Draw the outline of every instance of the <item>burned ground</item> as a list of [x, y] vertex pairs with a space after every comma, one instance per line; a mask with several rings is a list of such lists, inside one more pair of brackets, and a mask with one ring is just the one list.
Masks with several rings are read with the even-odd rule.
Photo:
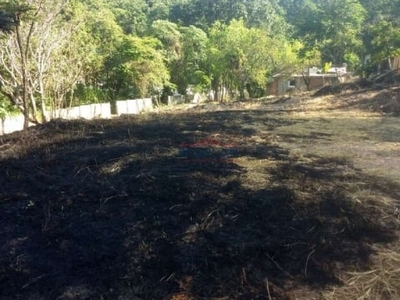
[[[0, 138], [0, 299], [305, 299], [322, 299], [327, 291], [344, 285], [342, 273], [370, 271], [373, 267], [374, 247], [388, 247], [398, 241], [398, 209], [395, 203], [399, 198], [400, 184], [395, 178], [370, 172], [344, 148], [340, 151], [328, 151], [338, 145], [338, 137], [331, 119], [292, 116], [282, 111], [271, 112], [267, 106], [254, 108], [221, 108], [217, 110], [197, 109], [152, 114], [108, 120], [84, 121], [55, 121]], [[356, 134], [354, 145], [364, 141]], [[304, 132], [290, 128], [306, 128]]]

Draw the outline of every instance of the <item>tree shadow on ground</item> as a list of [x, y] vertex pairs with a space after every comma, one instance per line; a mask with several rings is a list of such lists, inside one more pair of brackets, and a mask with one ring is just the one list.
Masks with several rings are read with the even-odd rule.
[[[340, 283], [335, 275], [339, 270], [368, 269], [371, 252], [369, 244], [390, 242], [396, 233], [392, 224], [381, 224], [381, 210], [354, 203], [346, 186], [349, 181], [374, 180], [358, 170], [350, 179], [342, 169], [353, 168], [348, 160], [311, 157], [306, 163], [290, 160], [289, 151], [270, 141], [268, 130], [287, 125], [292, 121], [269, 118], [261, 111], [226, 112], [180, 114], [163, 117], [155, 115], [135, 118], [101, 121], [54, 122], [31, 130], [31, 144], [21, 145], [21, 154], [10, 151], [9, 157], [2, 160], [0, 198], [0, 299], [169, 299], [208, 299], [212, 298], [247, 299], [294, 299], [293, 291], [307, 287], [314, 291]], [[379, 192], [389, 194], [393, 187], [381, 182]], [[14, 141], [23, 138], [26, 133], [9, 136]], [[253, 140], [254, 135], [264, 137], [262, 142]], [[252, 168], [258, 168], [257, 178], [253, 178]], [[272, 167], [263, 166], [267, 161], [274, 163]]]

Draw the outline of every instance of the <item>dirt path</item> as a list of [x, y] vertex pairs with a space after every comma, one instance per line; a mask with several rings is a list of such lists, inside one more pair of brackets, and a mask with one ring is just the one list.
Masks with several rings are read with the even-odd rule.
[[[364, 274], [385, 274], [376, 267], [388, 253], [398, 253], [400, 181], [398, 119], [352, 108], [317, 110], [316, 100], [303, 98], [280, 101], [238, 103], [222, 106], [213, 104], [120, 119], [70, 122], [58, 121], [0, 138], [0, 299], [336, 299], [343, 298], [343, 293], [360, 296]], [[399, 268], [394, 268], [386, 281], [372, 280], [371, 299], [399, 295], [396, 285]], [[389, 257], [383, 262], [396, 266]], [[353, 289], [348, 289], [350, 280], [354, 280]]]

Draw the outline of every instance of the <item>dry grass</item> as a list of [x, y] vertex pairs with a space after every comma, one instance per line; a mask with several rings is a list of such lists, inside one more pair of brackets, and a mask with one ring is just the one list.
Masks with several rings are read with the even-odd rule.
[[[307, 97], [299, 101], [299, 105], [288, 114], [278, 116], [280, 120], [289, 120], [288, 125], [278, 127], [274, 132], [275, 140], [280, 146], [291, 150], [289, 157], [295, 161], [308, 164], [313, 162], [309, 157], [313, 155], [326, 158], [340, 157], [351, 161], [356, 169], [360, 169], [374, 178], [380, 178], [380, 182], [357, 181], [357, 175], [354, 169], [345, 170], [347, 177], [355, 179], [343, 184], [342, 188], [348, 191], [355, 205], [361, 205], [382, 212], [381, 223], [392, 223], [393, 227], [400, 229], [400, 212], [399, 208], [400, 194], [398, 188], [400, 184], [400, 121], [396, 118], [383, 116], [381, 112], [395, 114], [399, 113], [399, 90], [394, 88], [388, 90], [357, 94], [345, 94], [313, 98]], [[369, 246], [373, 254], [368, 271], [354, 266], [354, 271], [336, 275], [344, 285], [323, 292], [321, 297], [327, 300], [341, 299], [376, 300], [400, 299], [400, 245], [398, 240], [387, 246], [373, 244]], [[251, 186], [255, 182], [262, 184], [269, 180], [264, 176], [266, 167], [273, 168], [277, 162], [270, 161], [263, 164], [259, 161], [247, 161], [241, 164], [251, 170]], [[285, 105], [275, 103], [277, 99], [262, 103], [245, 104], [246, 109], [253, 109], [278, 110], [285, 109]], [[382, 185], [389, 180], [393, 182], [392, 195], [388, 196], [378, 190], [376, 186]], [[308, 299], [309, 295], [304, 297], [295, 299]], [[293, 187], [297, 192], [301, 189]]]
[[[292, 149], [291, 156], [298, 161], [305, 161], [310, 154], [317, 155], [322, 157], [339, 156], [344, 157], [353, 163], [355, 167], [375, 178], [380, 178], [380, 183], [375, 182], [351, 180], [343, 187], [349, 190], [355, 204], [366, 206], [382, 212], [381, 222], [391, 223], [394, 228], [400, 229], [400, 213], [399, 209], [400, 195], [399, 187], [400, 169], [400, 134], [400, 121], [396, 118], [384, 116], [376, 111], [382, 110], [391, 113], [397, 114], [399, 110], [399, 102], [397, 89], [387, 91], [373, 92], [356, 95], [337, 95], [308, 99], [303, 106], [304, 110], [296, 112], [284, 117], [291, 120], [298, 120], [291, 124], [278, 129], [276, 134], [280, 137], [281, 145]], [[398, 240], [393, 243], [385, 246], [374, 244], [369, 246], [374, 254], [369, 267], [366, 271], [354, 266], [354, 271], [337, 274], [343, 285], [322, 293], [324, 299], [330, 300], [343, 299], [372, 300], [379, 299], [383, 300], [400, 299], [400, 245]], [[388, 181], [393, 181], [392, 196], [385, 195], [375, 187], [383, 184]], [[358, 177], [354, 170], [350, 170], [348, 176], [352, 178]], [[344, 104], [350, 105], [351, 110], [347, 109], [343, 110]], [[314, 137], [314, 142], [310, 144], [310, 137]]]
[[335, 288], [328, 293], [323, 294], [326, 300], [345, 299], [370, 300], [379, 300], [400, 299], [400, 260], [399, 245], [393, 245], [393, 249], [383, 248], [383, 247], [371, 245], [372, 250], [376, 253], [373, 258], [373, 265], [371, 266], [371, 270], [359, 272], [356, 271], [347, 273], [342, 275], [343, 287]]

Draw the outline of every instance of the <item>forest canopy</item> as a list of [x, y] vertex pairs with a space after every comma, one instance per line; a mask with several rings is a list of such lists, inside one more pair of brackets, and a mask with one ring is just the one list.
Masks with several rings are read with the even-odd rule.
[[218, 91], [227, 90], [232, 97], [257, 97], [265, 95], [265, 86], [274, 74], [290, 74], [308, 67], [330, 64], [338, 66], [345, 63], [349, 69], [360, 74], [368, 74], [375, 63], [400, 54], [400, 0], [196, 0], [0, 0], [0, 112], [16, 109], [24, 113], [27, 121], [39, 122], [46, 121], [46, 111], [74, 105], [149, 96], [161, 93], [166, 95], [175, 91], [184, 94], [191, 86], [195, 91], [207, 93], [213, 90], [218, 101], [223, 97]]

